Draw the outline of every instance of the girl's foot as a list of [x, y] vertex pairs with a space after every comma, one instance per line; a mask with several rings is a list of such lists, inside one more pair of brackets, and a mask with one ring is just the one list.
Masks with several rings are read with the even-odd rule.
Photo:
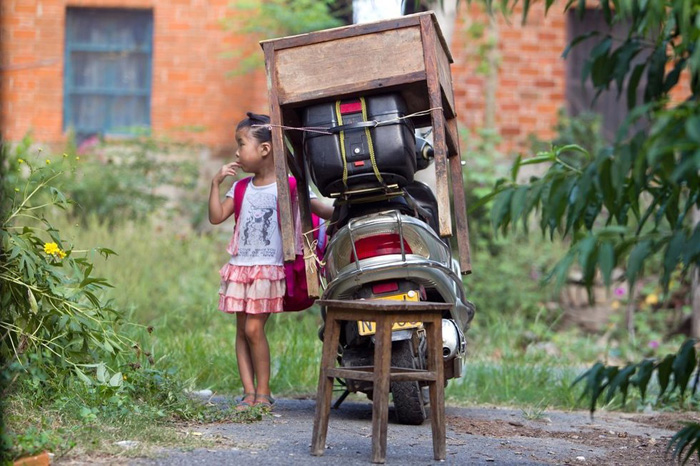
[[244, 393], [243, 396], [236, 400], [237, 401], [236, 410], [239, 411], [244, 411], [250, 408], [255, 405], [257, 398], [256, 393]]
[[270, 395], [262, 394], [256, 394], [254, 404], [254, 406], [259, 407], [266, 409], [271, 410], [275, 402], [274, 398]]

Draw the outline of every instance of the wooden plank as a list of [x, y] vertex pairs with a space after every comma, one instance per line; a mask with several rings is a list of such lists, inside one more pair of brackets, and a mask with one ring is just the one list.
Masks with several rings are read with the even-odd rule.
[[444, 460], [446, 457], [446, 439], [445, 416], [444, 385], [444, 370], [442, 356], [442, 352], [434, 351], [430, 351], [430, 349], [436, 349], [442, 346], [442, 325], [435, 322], [431, 322], [426, 325], [426, 332], [428, 340], [428, 370], [437, 372], [437, 381], [428, 382], [429, 388], [431, 423], [433, 446], [434, 460]]
[[440, 237], [447, 237], [452, 235], [452, 227], [451, 223], [449, 189], [447, 173], [447, 151], [445, 131], [445, 121], [444, 114], [441, 108], [442, 102], [436, 59], [434, 51], [436, 47], [435, 36], [432, 32], [432, 23], [430, 17], [421, 17], [421, 25], [427, 82], [430, 104], [432, 111], [434, 158], [436, 177], [436, 195], [438, 206], [438, 222]]
[[264, 51], [267, 73], [267, 79], [269, 99], [273, 154], [278, 192], [278, 198], [279, 214], [284, 256], [284, 261], [294, 261], [296, 254], [296, 245], [288, 177], [288, 173], [283, 132], [281, 128], [282, 122], [281, 110], [278, 100], [276, 76], [271, 72], [275, 65], [275, 55], [271, 46], [265, 46]]
[[375, 339], [374, 366], [375, 368], [373, 386], [372, 444], [372, 463], [384, 463], [386, 454], [388, 412], [390, 383], [389, 379], [391, 356], [391, 320], [379, 317], [377, 321], [377, 331]]
[[421, 13], [367, 23], [346, 26], [308, 33], [266, 40], [259, 43], [263, 46], [271, 43], [274, 50], [278, 51], [290, 48], [304, 46], [311, 44], [337, 40], [360, 35], [366, 35], [383, 32], [384, 31], [419, 25], [421, 16], [428, 15], [432, 15], [432, 13]]
[[[460, 268], [463, 275], [472, 273], [467, 207], [464, 188], [461, 156], [457, 144], [456, 152], [451, 154], [449, 161], [452, 181], [452, 186], [454, 213]], [[447, 121], [448, 134], [457, 132], [457, 122], [455, 118]], [[456, 138], [454, 143], [459, 144]]]
[[[367, 91], [378, 89], [383, 93], [387, 93], [397, 88], [400, 90], [402, 86], [418, 83], [425, 81], [425, 71], [419, 71], [414, 73], [391, 77], [338, 85], [331, 81], [314, 83], [318, 87], [311, 90], [304, 89], [295, 94], [280, 96], [280, 105], [287, 105], [303, 103], [305, 105], [309, 105], [314, 101], [323, 101], [331, 98], [335, 100], [350, 96], [355, 96], [359, 94], [366, 96], [371, 94]], [[411, 108], [410, 101], [406, 100]], [[424, 110], [424, 107], [418, 110]]]
[[457, 120], [453, 118], [447, 118], [446, 123], [446, 140], [448, 153], [448, 157], [460, 156], [459, 135], [457, 125]]
[[322, 456], [325, 450], [325, 446], [332, 398], [332, 392], [333, 378], [328, 376], [326, 370], [334, 368], [337, 357], [337, 353], [340, 331], [340, 325], [338, 321], [332, 318], [332, 314], [329, 312], [324, 333], [324, 343], [322, 351], [322, 355], [317, 394], [317, 401], [314, 419], [311, 448], [311, 454], [315, 456]]
[[[363, 367], [343, 368], [334, 368], [326, 371], [326, 375], [329, 377], [343, 378], [367, 381], [373, 381], [375, 376], [373, 370], [375, 366], [361, 366]], [[391, 368], [390, 381], [432, 381], [436, 380], [436, 372], [424, 371], [417, 371], [395, 372], [397, 368]]]
[[274, 72], [279, 99], [282, 104], [303, 101], [308, 95], [325, 96], [334, 96], [338, 89], [349, 87], [360, 89], [370, 87], [371, 83], [401, 79], [402, 76], [411, 75], [425, 70], [421, 45], [421, 30], [417, 27], [407, 27], [399, 29], [392, 29], [365, 36], [354, 36], [327, 42], [314, 43], [300, 47], [285, 49], [276, 52], [274, 66], [269, 70]]
[[[440, 311], [452, 309], [453, 304], [445, 303], [422, 301], [417, 302], [382, 300], [378, 301], [366, 300], [330, 300], [329, 299], [316, 301], [319, 305], [327, 307], [329, 309], [341, 310], [374, 311], [406, 311], [410, 312], [423, 311]], [[356, 317], [349, 320], [361, 320]]]
[[[438, 76], [440, 84], [442, 90], [444, 113], [448, 119], [456, 117], [456, 112], [450, 65], [450, 61], [448, 58], [449, 51], [446, 51], [441, 44], [436, 44], [435, 53], [437, 64]], [[432, 30], [432, 35], [436, 34], [434, 27]]]

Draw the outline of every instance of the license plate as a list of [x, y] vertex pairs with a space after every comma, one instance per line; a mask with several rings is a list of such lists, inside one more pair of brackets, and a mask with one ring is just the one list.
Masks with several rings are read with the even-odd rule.
[[[358, 321], [359, 334], [362, 336], [372, 335], [376, 333], [376, 323], [371, 321]], [[381, 297], [375, 298], [373, 299], [380, 300], [417, 301], [419, 301], [418, 293], [414, 292], [410, 296], [407, 294], [403, 294]], [[422, 326], [422, 322], [397, 322], [392, 325], [392, 331], [399, 330], [418, 328]]]

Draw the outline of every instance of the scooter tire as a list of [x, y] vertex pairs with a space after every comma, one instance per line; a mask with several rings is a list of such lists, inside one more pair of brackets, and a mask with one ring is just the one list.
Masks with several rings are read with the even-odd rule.
[[[391, 391], [397, 420], [400, 424], [411, 425], [421, 425], [427, 417], [426, 408], [423, 393], [417, 381], [408, 381], [406, 382], [395, 382], [391, 384]], [[391, 366], [412, 369], [417, 369], [416, 361], [413, 352], [412, 345], [410, 340], [401, 340], [393, 343]]]

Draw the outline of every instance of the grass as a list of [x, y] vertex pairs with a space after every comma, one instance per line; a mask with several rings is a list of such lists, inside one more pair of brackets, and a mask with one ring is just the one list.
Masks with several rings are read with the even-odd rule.
[[[94, 256], [96, 275], [106, 277], [113, 286], [107, 295], [124, 314], [123, 331], [141, 343], [142, 350], [150, 353], [156, 367], [167, 368], [175, 379], [164, 390], [210, 389], [220, 394], [236, 395], [242, 392], [235, 361], [235, 317], [218, 312], [218, 269], [227, 259], [225, 251], [230, 225], [202, 234], [155, 223], [122, 223], [110, 229], [93, 221], [85, 228], [66, 223], [57, 225], [65, 237], [84, 248], [105, 246], [119, 253], [107, 260]], [[552, 291], [540, 287], [537, 278], [557, 252], [557, 246], [547, 247], [535, 239], [513, 244], [503, 243], [497, 260], [476, 249], [473, 256], [475, 274], [464, 280], [470, 297], [477, 305], [477, 314], [468, 335], [469, 352], [463, 377], [449, 382], [446, 392], [450, 404], [495, 404], [519, 407], [531, 416], [541, 416], [544, 409], [586, 409], [577, 402], [582, 388], [570, 386], [577, 375], [596, 360], [608, 360], [612, 350], [631, 358], [643, 354], [632, 346], [599, 341], [597, 337], [558, 328], [561, 311], [547, 304], [552, 298]], [[26, 386], [9, 400], [7, 422], [17, 432], [47, 432], [44, 442], [53, 451], [70, 451], [69, 456], [99, 453], [126, 455], [148, 454], [152, 446], [208, 447], [203, 438], [185, 434], [191, 426], [174, 423], [171, 413], [150, 409], [146, 403], [138, 415], [121, 415], [119, 397], [103, 404], [84, 388], [63, 387], [60, 392], [80, 395], [69, 400], [62, 396], [47, 403], [32, 404], [30, 400], [43, 398]], [[273, 316], [267, 324], [272, 358], [271, 389], [279, 396], [315, 394], [321, 349], [318, 331], [322, 319], [316, 307], [308, 311]], [[187, 410], [187, 418], [207, 422], [218, 420], [248, 422], [256, 418], [241, 418], [232, 413], [210, 414], [190, 404], [173, 401], [170, 411]], [[137, 439], [143, 443], [125, 453], [115, 441]], [[149, 396], [162, 396], [160, 385]], [[29, 421], [25, 413], [34, 413], [36, 421]]]
[[[241, 389], [235, 363], [235, 317], [217, 311], [218, 270], [228, 257], [224, 251], [230, 224], [206, 234], [172, 230], [155, 224], [126, 224], [111, 230], [92, 222], [88, 228], [62, 227], [63, 232], [85, 247], [108, 246], [120, 254], [107, 259], [94, 257], [97, 273], [108, 278], [114, 287], [109, 294], [118, 308], [125, 309], [126, 320], [135, 323], [128, 330], [160, 361], [176, 367], [181, 377], [194, 389], [208, 388], [220, 393], [237, 394]], [[597, 336], [558, 328], [562, 311], [549, 305], [553, 294], [551, 289], [541, 287], [538, 279], [561, 251], [561, 246], [544, 244], [536, 238], [525, 241], [518, 239], [500, 242], [501, 252], [497, 260], [477, 250], [473, 257], [475, 273], [464, 280], [468, 295], [477, 304], [477, 313], [468, 335], [469, 353], [464, 379], [450, 384], [449, 393], [455, 399], [488, 401], [464, 389], [478, 387], [499, 402], [529, 405], [541, 401], [527, 393], [529, 386], [535, 394], [546, 386], [543, 381], [548, 373], [563, 374], [571, 370], [577, 371], [599, 360], [609, 360], [611, 354], [632, 359], [646, 355], [629, 345], [599, 341]], [[272, 357], [272, 390], [278, 394], [306, 394], [315, 392], [321, 345], [317, 332], [322, 320], [316, 307], [308, 311], [272, 316], [267, 327]], [[563, 393], [553, 397], [561, 407], [573, 408], [575, 397]], [[677, 343], [673, 341], [669, 345], [674, 351]], [[150, 336], [145, 329], [154, 328]]]

